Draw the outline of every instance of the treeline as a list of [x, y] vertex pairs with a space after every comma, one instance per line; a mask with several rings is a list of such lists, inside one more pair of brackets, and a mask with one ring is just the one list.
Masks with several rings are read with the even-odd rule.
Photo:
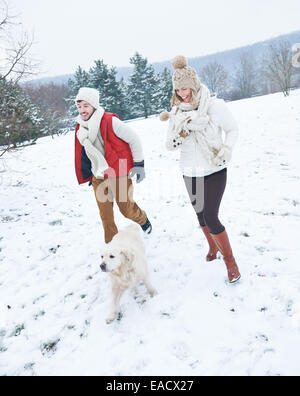
[[241, 53], [235, 65], [234, 70], [229, 74], [222, 65], [216, 62], [212, 62], [206, 65], [199, 73], [202, 81], [214, 92], [226, 100], [230, 101], [264, 95], [281, 91], [287, 97], [290, 93], [291, 89], [300, 87], [300, 62], [296, 62], [297, 54], [293, 54], [291, 42], [286, 41], [280, 41], [267, 46], [261, 58], [257, 58], [253, 52], [249, 51], [245, 51]]
[[[40, 86], [30, 85], [20, 85], [20, 79], [9, 76], [0, 76], [0, 146], [4, 146], [4, 150], [17, 147], [24, 142], [34, 142], [38, 137], [63, 133], [74, 129], [74, 118], [77, 112], [74, 100], [80, 87], [85, 86], [98, 89], [100, 93], [100, 104], [108, 111], [118, 114], [121, 119], [128, 120], [157, 114], [164, 110], [169, 109], [172, 92], [172, 71], [166, 67], [161, 73], [155, 73], [154, 67], [141, 54], [137, 53], [129, 60], [133, 68], [128, 81], [117, 80], [117, 68], [106, 65], [102, 60], [95, 61], [93, 66], [87, 71], [80, 67], [66, 85], [56, 85], [52, 83]], [[262, 60], [257, 61], [252, 53], [246, 52], [241, 55], [233, 72], [229, 75], [221, 63], [211, 62], [201, 69], [197, 71], [202, 82], [208, 86], [211, 91], [228, 101], [236, 100], [281, 91], [287, 97], [292, 88], [300, 87], [300, 67], [295, 64], [290, 42], [282, 42], [276, 45], [269, 45]]]
[[146, 118], [151, 115], [156, 114], [169, 107], [172, 93], [172, 74], [166, 67], [162, 73], [156, 74], [152, 65], [148, 63], [147, 58], [143, 58], [142, 54], [136, 53], [130, 60], [130, 64], [133, 65], [133, 71], [129, 78], [128, 83], [123, 80], [117, 81], [117, 69], [114, 67], [110, 67], [101, 60], [95, 61], [94, 65], [89, 71], [85, 71], [79, 66], [73, 78], [68, 81], [69, 95], [66, 101], [71, 115], [77, 114], [74, 99], [80, 87], [88, 87], [97, 89], [100, 93], [100, 102], [106, 111], [118, 114], [121, 119], [126, 120], [142, 117]]
[[[0, 75], [0, 90], [1, 94], [0, 105], [0, 145], [2, 148], [0, 155], [5, 151], [19, 147], [25, 142], [32, 145], [39, 137], [53, 135], [69, 131], [74, 126], [68, 115], [64, 98], [68, 91], [67, 87], [59, 87], [52, 84], [35, 88], [30, 86], [26, 87], [22, 86], [16, 81], [12, 79], [7, 79]], [[51, 91], [53, 94], [53, 101], [51, 101]]]
[[[68, 83], [69, 94], [67, 101], [72, 116], [77, 113], [74, 98], [80, 87], [86, 86], [98, 89], [100, 93], [102, 106], [108, 111], [116, 113], [124, 120], [153, 115], [169, 108], [172, 94], [172, 71], [166, 67], [162, 73], [156, 74], [152, 65], [147, 63], [147, 59], [137, 53], [129, 60], [134, 69], [127, 82], [122, 79], [117, 82], [117, 71], [115, 67], [110, 68], [99, 59], [90, 70], [86, 71], [79, 66], [74, 76]], [[201, 81], [214, 93], [219, 97], [229, 101], [237, 100], [281, 91], [285, 96], [289, 95], [291, 89], [300, 87], [300, 66], [295, 65], [291, 42], [283, 41], [270, 45], [266, 48], [262, 58], [257, 59], [251, 51], [242, 52], [230, 75], [221, 63], [211, 62], [204, 66], [201, 70], [197, 70]]]

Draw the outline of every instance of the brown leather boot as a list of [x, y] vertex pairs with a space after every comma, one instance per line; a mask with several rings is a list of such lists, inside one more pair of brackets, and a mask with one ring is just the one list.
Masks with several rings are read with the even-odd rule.
[[227, 268], [229, 281], [230, 283], [234, 283], [238, 281], [241, 277], [238, 267], [234, 258], [233, 255], [228, 236], [228, 235], [225, 229], [222, 233], [218, 234], [212, 234], [212, 236], [218, 247], [222, 255]]
[[209, 246], [209, 251], [207, 255], [206, 260], [208, 262], [215, 260], [217, 257], [217, 253], [219, 250], [208, 227], [206, 226], [201, 226], [201, 227], [206, 238]]

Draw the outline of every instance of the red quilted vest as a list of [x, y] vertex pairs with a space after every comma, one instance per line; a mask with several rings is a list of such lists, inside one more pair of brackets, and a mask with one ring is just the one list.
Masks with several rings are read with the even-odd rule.
[[[110, 178], [114, 177], [127, 176], [133, 167], [133, 159], [131, 149], [128, 143], [117, 137], [113, 131], [112, 118], [114, 116], [120, 118], [115, 114], [105, 112], [102, 118], [100, 126], [100, 130], [104, 145], [105, 158], [109, 166], [104, 175], [105, 178], [110, 177]], [[84, 148], [80, 143], [77, 137], [77, 132], [80, 126], [77, 124], [75, 132], [75, 166], [76, 174], [79, 184], [82, 184], [92, 180], [91, 164], [85, 152]]]

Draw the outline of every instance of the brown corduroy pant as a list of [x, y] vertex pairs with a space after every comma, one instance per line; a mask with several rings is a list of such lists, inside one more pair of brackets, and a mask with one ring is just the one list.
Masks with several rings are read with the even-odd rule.
[[144, 225], [146, 223], [147, 217], [144, 211], [143, 212], [133, 199], [133, 187], [132, 180], [126, 176], [121, 177], [102, 179], [93, 178], [92, 183], [104, 230], [105, 242], [109, 243], [118, 232], [118, 230], [114, 220], [113, 204], [115, 199], [121, 213], [127, 218], [135, 222], [140, 225]]

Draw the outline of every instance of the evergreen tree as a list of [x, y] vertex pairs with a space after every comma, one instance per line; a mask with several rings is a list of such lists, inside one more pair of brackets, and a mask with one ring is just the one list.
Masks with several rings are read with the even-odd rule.
[[85, 71], [79, 66], [78, 67], [72, 79], [69, 79], [68, 85], [74, 95], [77, 94], [77, 93], [81, 87], [89, 87], [91, 86], [89, 73]]
[[24, 142], [30, 142], [35, 141], [38, 137], [48, 134], [48, 129], [38, 107], [32, 104], [29, 98], [16, 82], [8, 81], [0, 76], [0, 90], [1, 94], [0, 111], [0, 146], [6, 146], [15, 147]]
[[68, 94], [66, 99], [65, 100], [71, 116], [74, 116], [78, 114], [76, 106], [74, 100], [78, 92], [81, 87], [92, 87], [89, 74], [85, 71], [79, 66], [75, 73], [73, 78], [69, 79], [68, 84], [69, 93]]
[[152, 115], [157, 113], [159, 112], [160, 104], [160, 97], [161, 93], [159, 88], [159, 76], [156, 75], [154, 69], [152, 65], [149, 65], [147, 70], [146, 79], [146, 101], [148, 107], [147, 116], [145, 115], [146, 119], [148, 115]]
[[130, 58], [130, 63], [134, 66], [134, 70], [129, 79], [128, 92], [130, 100], [131, 114], [132, 112], [133, 117], [144, 117], [146, 118], [150, 115], [155, 113], [157, 108], [158, 88], [158, 80], [155, 74], [154, 70], [152, 66], [148, 64], [147, 58], [143, 58], [139, 53], [135, 53], [134, 57]]
[[100, 96], [101, 104], [102, 104], [104, 108], [106, 104], [107, 83], [109, 72], [108, 65], [104, 64], [103, 60], [96, 60], [95, 63], [94, 67], [90, 68], [89, 75], [90, 77], [91, 87], [96, 89], [100, 91]]
[[124, 83], [117, 82], [117, 71], [115, 67], [110, 68], [101, 60], [97, 60], [99, 61], [95, 61], [95, 66], [91, 68], [89, 74], [92, 87], [96, 89], [100, 92], [100, 101], [105, 110], [109, 112], [116, 113], [121, 119], [125, 119], [127, 117], [127, 113], [125, 103], [125, 96], [123, 86]]
[[[108, 71], [107, 79], [105, 83], [105, 91], [103, 95], [105, 104], [104, 105], [105, 110], [110, 112], [115, 113], [122, 119], [126, 119], [127, 113], [125, 102], [126, 100], [124, 88], [124, 84], [123, 80], [122, 83], [117, 81], [117, 72], [116, 68], [112, 67]], [[100, 97], [102, 96], [100, 90]]]
[[158, 104], [158, 111], [160, 112], [166, 110], [170, 111], [170, 103], [172, 98], [173, 92], [172, 74], [171, 73], [169, 69], [165, 67], [162, 73], [160, 73], [158, 77], [159, 79], [159, 86], [158, 93], [159, 91]]
[[119, 82], [120, 96], [121, 97], [116, 99], [120, 101], [120, 108], [123, 110], [119, 113], [117, 112], [118, 115], [124, 120], [128, 120], [132, 118], [132, 114], [131, 113], [129, 96], [128, 91], [128, 86], [124, 80], [123, 76]]

